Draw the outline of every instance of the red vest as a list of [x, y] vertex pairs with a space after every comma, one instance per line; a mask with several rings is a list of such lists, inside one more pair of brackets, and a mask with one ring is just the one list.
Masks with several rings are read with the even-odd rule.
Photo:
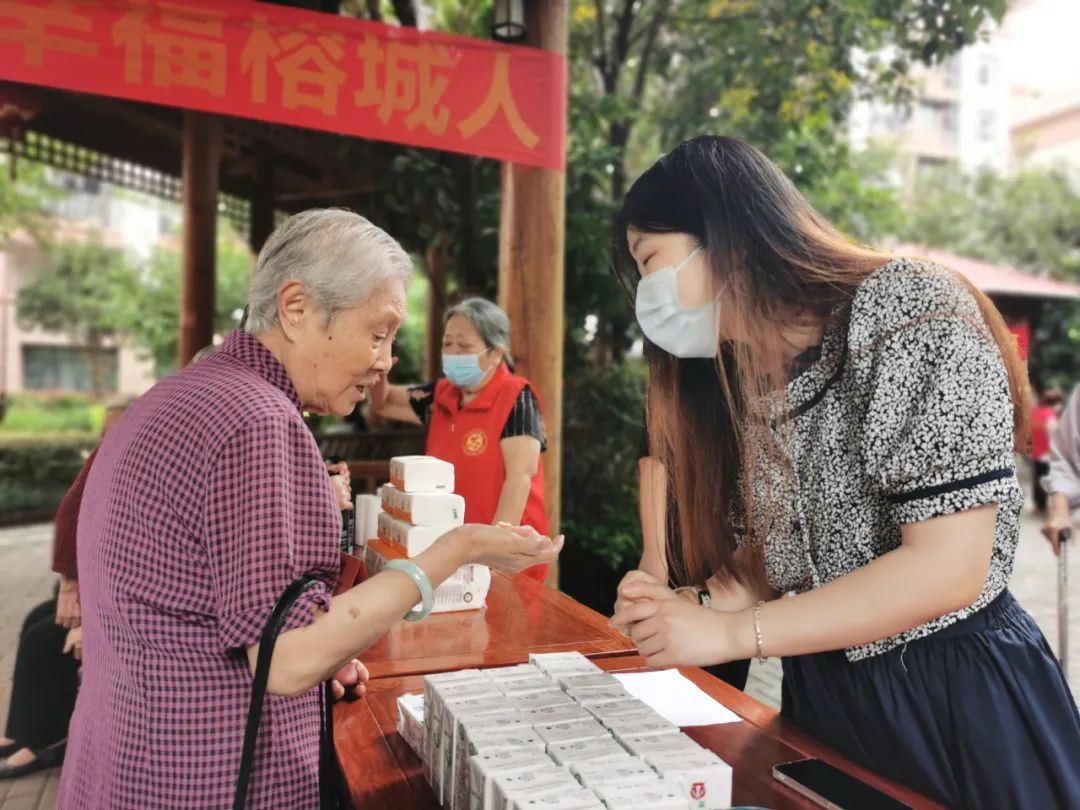
[[[520, 393], [529, 384], [525, 379], [512, 374], [502, 363], [490, 381], [467, 406], [461, 407], [461, 390], [443, 378], [436, 385], [426, 449], [427, 454], [452, 463], [455, 467], [456, 493], [464, 497], [466, 504], [466, 523], [489, 524], [493, 522], [506, 475], [500, 440], [510, 413]], [[533, 478], [530, 491], [520, 523], [534, 528], [542, 535], [548, 535], [542, 464]], [[533, 578], [544, 581], [547, 565], [530, 568], [524, 573]]]

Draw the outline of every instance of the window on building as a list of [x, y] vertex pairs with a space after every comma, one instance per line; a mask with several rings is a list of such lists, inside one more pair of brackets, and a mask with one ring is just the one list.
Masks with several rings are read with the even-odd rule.
[[944, 86], [948, 89], [955, 89], [959, 87], [960, 83], [960, 62], [954, 57], [947, 60], [942, 64], [941, 73]]
[[35, 345], [30, 344], [22, 346], [23, 386], [25, 390], [50, 391], [93, 391], [91, 361], [99, 362], [103, 380], [103, 385], [105, 393], [116, 393], [118, 385], [118, 353], [116, 349], [105, 349], [93, 350], [70, 346]]
[[994, 140], [997, 123], [997, 118], [994, 112], [985, 110], [978, 113], [977, 121], [976, 136], [980, 141], [987, 142]]
[[996, 60], [992, 57], [987, 56], [981, 58], [978, 66], [977, 75], [977, 81], [980, 86], [988, 86], [993, 82], [996, 69]]

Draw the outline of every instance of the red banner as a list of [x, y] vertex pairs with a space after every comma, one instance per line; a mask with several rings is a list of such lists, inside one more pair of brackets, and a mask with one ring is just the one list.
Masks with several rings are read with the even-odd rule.
[[541, 50], [403, 28], [243, 0], [106, 0], [0, 0], [0, 78], [9, 80], [268, 121], [563, 170], [565, 157], [566, 65], [562, 56]]

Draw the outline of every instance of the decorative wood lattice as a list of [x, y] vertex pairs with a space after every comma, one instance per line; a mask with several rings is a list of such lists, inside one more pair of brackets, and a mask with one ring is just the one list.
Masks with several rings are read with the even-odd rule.
[[[0, 149], [18, 160], [31, 161], [131, 190], [179, 203], [183, 197], [180, 178], [143, 166], [107, 156], [95, 151], [28, 130], [21, 139], [0, 138]], [[241, 234], [248, 235], [250, 227], [250, 203], [245, 199], [227, 194], [219, 194], [219, 210]]]

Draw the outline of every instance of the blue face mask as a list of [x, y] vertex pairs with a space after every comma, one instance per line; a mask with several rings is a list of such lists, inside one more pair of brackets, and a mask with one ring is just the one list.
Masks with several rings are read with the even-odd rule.
[[698, 251], [698, 247], [677, 267], [664, 267], [642, 278], [638, 284], [635, 305], [636, 317], [645, 336], [658, 347], [678, 358], [714, 358], [718, 348], [718, 303], [714, 301], [699, 307], [687, 309], [679, 302], [678, 275]]
[[482, 354], [468, 354], [460, 355], [442, 354], [442, 361], [443, 373], [451, 384], [463, 389], [470, 389], [476, 387], [483, 379], [487, 373], [480, 367], [479, 360]]

